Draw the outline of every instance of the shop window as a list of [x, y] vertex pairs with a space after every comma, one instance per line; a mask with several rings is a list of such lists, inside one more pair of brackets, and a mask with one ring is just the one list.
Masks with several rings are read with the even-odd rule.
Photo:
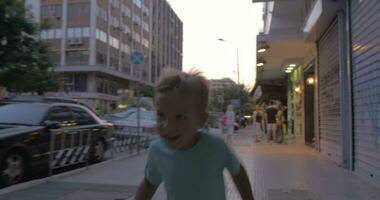
[[83, 74], [75, 74], [74, 85], [74, 91], [83, 92], [87, 90], [87, 75]]
[[82, 51], [67, 51], [66, 54], [66, 63], [69, 64], [88, 64], [89, 54], [88, 50], [84, 50]]

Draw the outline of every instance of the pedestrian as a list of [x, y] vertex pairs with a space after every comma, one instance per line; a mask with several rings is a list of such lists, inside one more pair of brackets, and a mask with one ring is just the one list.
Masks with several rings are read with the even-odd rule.
[[222, 134], [226, 133], [226, 117], [223, 113], [222, 115], [219, 119], [220, 124], [221, 128], [221, 130]]
[[234, 132], [235, 116], [234, 109], [233, 105], [229, 104], [231, 105], [228, 105], [227, 110], [225, 114], [226, 118], [226, 126], [227, 134], [228, 134], [232, 135]]
[[253, 118], [255, 130], [255, 141], [258, 142], [260, 141], [260, 138], [263, 138], [262, 126], [262, 122], [263, 114], [259, 105], [256, 105], [256, 108], [254, 112], [253, 113]]
[[271, 141], [275, 139], [276, 129], [276, 117], [278, 110], [276, 107], [275, 103], [272, 99], [269, 103], [269, 105], [265, 111], [265, 115], [264, 115], [266, 123], [267, 138], [268, 142], [273, 142]]
[[283, 141], [284, 136], [283, 133], [283, 125], [284, 121], [283, 112], [283, 107], [281, 103], [279, 106], [278, 104], [278, 110], [276, 116], [276, 142], [278, 143], [282, 143]]
[[284, 136], [287, 135], [288, 131], [288, 125], [287, 118], [288, 120], [287, 116], [288, 118], [287, 114], [288, 116], [287, 110], [287, 106], [283, 105], [283, 132]]
[[157, 128], [160, 138], [151, 143], [145, 168], [145, 176], [137, 191], [135, 199], [140, 200], [151, 199], [159, 185], [163, 182], [167, 193], [167, 199], [184, 200], [206, 199], [225, 200], [225, 188], [223, 180], [223, 172], [226, 168], [233, 178], [235, 184], [243, 199], [251, 200], [253, 197], [249, 180], [244, 168], [234, 154], [220, 137], [212, 135], [206, 132], [199, 132], [199, 128], [203, 126], [207, 119], [208, 87], [206, 79], [197, 71], [192, 71], [188, 73], [179, 72], [164, 73], [158, 82], [155, 88], [155, 95], [154, 100], [157, 113]]

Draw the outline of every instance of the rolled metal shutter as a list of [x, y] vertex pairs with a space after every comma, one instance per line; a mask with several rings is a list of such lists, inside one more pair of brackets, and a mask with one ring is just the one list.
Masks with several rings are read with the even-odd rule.
[[323, 35], [318, 42], [318, 75], [319, 79], [318, 83], [319, 93], [319, 113], [320, 143], [321, 153], [325, 155], [338, 164], [342, 164], [342, 136], [340, 102], [340, 76], [339, 53], [338, 18], [334, 21]]
[[355, 173], [380, 186], [380, 22], [380, 0], [372, 1], [368, 0], [364, 1], [356, 0], [352, 0], [351, 2], [352, 54], [353, 101], [354, 121], [354, 169]]

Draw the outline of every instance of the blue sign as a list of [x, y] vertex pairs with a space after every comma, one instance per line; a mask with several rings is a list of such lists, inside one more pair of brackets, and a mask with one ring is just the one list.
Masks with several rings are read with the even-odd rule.
[[130, 57], [132, 63], [136, 65], [142, 64], [144, 61], [144, 54], [140, 52], [136, 51], [132, 53]]
[[239, 109], [240, 107], [240, 103], [241, 105], [240, 100], [241, 99], [231, 99], [230, 103], [231, 101], [231, 104], [235, 107], [233, 108]]

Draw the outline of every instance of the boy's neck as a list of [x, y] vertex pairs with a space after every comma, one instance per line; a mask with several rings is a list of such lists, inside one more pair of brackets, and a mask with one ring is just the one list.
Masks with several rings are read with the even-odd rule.
[[199, 136], [198, 131], [195, 135], [194, 139], [193, 137], [192, 140], [188, 143], [189, 144], [185, 146], [182, 150], [187, 150], [192, 148], [196, 145], [199, 140]]

